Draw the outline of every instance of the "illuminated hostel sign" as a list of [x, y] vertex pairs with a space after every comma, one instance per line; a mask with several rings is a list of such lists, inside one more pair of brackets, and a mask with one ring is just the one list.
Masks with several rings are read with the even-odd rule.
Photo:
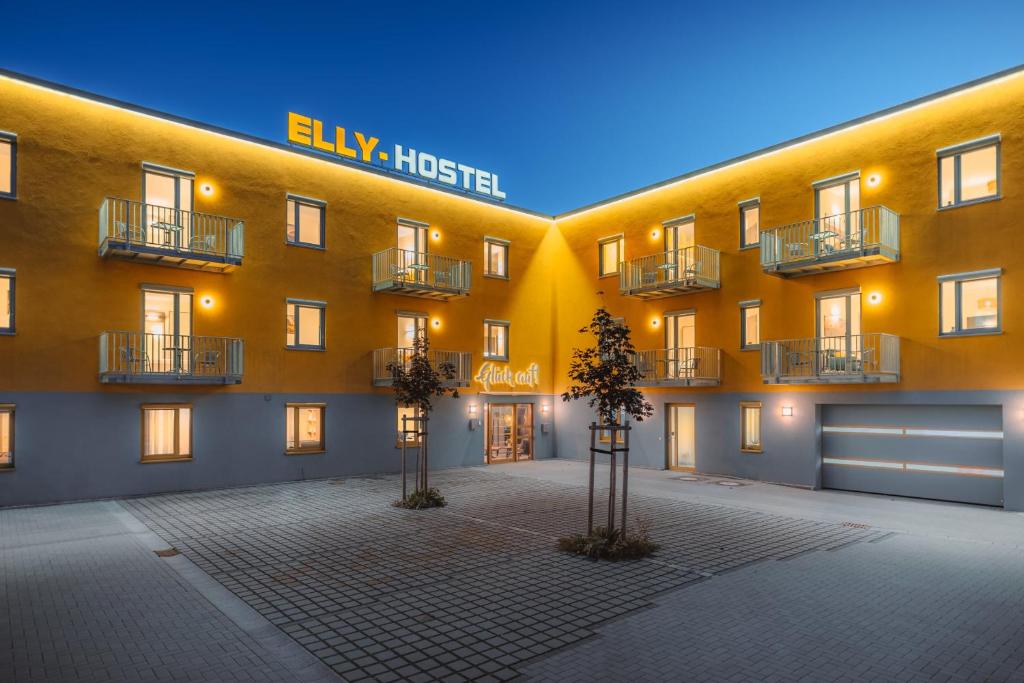
[[348, 132], [345, 127], [335, 126], [333, 133], [325, 135], [323, 121], [289, 111], [288, 118], [288, 142], [368, 164], [379, 164], [390, 169], [503, 201], [507, 195], [500, 189], [498, 174], [474, 168], [460, 163], [396, 144], [390, 152], [378, 148], [380, 139], [357, 131]]

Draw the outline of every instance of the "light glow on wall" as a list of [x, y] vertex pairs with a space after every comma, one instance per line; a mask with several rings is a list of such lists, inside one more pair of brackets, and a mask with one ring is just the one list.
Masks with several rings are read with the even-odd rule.
[[205, 308], [212, 308], [214, 304], [214, 300], [212, 296], [207, 295], [202, 297], [200, 301], [201, 305]]
[[793, 405], [784, 405], [781, 409], [781, 415], [784, 417], [792, 417], [794, 413]]
[[877, 292], [871, 292], [868, 296], [868, 303], [875, 305], [879, 304], [882, 300], [882, 293], [875, 291]]
[[212, 196], [214, 193], [214, 189], [213, 185], [208, 182], [201, 184], [199, 188], [201, 193], [205, 196]]
[[868, 176], [866, 180], [868, 187], [875, 187], [879, 185], [881, 181], [881, 176], [877, 173], [873, 173]]

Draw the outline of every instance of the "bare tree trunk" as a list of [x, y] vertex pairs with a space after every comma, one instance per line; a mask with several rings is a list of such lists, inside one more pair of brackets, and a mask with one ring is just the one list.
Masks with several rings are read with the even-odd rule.
[[627, 427], [624, 431], [623, 471], [622, 480], [622, 512], [621, 516], [623, 533], [624, 537], [628, 533], [627, 524], [627, 501], [628, 489], [629, 445], [630, 430], [627, 422]]
[[616, 486], [616, 443], [618, 436], [618, 431], [615, 429], [611, 429], [610, 468], [610, 486], [608, 502], [608, 511], [607, 530], [609, 534], [615, 529], [615, 508]]
[[591, 428], [590, 451], [589, 482], [588, 522], [587, 531], [588, 535], [592, 535], [593, 531], [593, 517], [595, 474], [595, 461], [596, 455], [595, 451], [596, 445], [595, 441], [597, 432], [596, 423], [592, 423]]

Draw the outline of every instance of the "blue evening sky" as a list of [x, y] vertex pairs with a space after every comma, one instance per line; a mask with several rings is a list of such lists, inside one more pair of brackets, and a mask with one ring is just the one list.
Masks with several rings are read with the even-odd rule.
[[397, 143], [499, 173], [510, 203], [546, 212], [564, 211], [1024, 62], [1024, 4], [1021, 0], [802, 2], [507, 2], [363, 2], [217, 3], [48, 3], [43, 0], [2, 0], [5, 29], [0, 44], [0, 66], [188, 117], [277, 140], [284, 140], [287, 111], [295, 110], [380, 137], [385, 148]]

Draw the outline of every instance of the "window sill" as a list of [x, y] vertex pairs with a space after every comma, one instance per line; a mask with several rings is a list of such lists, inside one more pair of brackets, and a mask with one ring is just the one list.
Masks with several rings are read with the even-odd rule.
[[325, 347], [307, 346], [287, 346], [286, 344], [285, 350], [290, 351], [310, 351], [321, 352], [325, 351]]
[[744, 453], [757, 454], [762, 454], [764, 449], [758, 448], [759, 449], [747, 448], [741, 448], [740, 451]]
[[964, 338], [990, 336], [997, 336], [1003, 334], [1002, 329], [993, 329], [995, 330], [973, 331], [966, 331], [947, 333], [941, 333], [937, 336], [941, 339], [950, 338]]
[[13, 194], [0, 193], [0, 199], [15, 201], [17, 200], [17, 195]]
[[504, 362], [509, 362], [509, 356], [503, 356], [501, 357], [484, 354], [483, 356], [484, 360]]
[[287, 450], [283, 453], [287, 456], [296, 456], [307, 455], [324, 454], [327, 452], [326, 449], [309, 449], [307, 450]]
[[15, 336], [17, 331], [13, 330], [0, 329], [0, 336]]
[[291, 242], [286, 239], [285, 244], [287, 246], [304, 248], [319, 251], [326, 251], [326, 247], [319, 245], [296, 242]]
[[[404, 444], [406, 448], [418, 448], [420, 444], [413, 442], [408, 442]], [[395, 444], [395, 449], [400, 449], [403, 447], [403, 443], [400, 441]]]
[[140, 464], [152, 464], [178, 462], [189, 462], [193, 460], [191, 456], [189, 457], [154, 458], [146, 458], [140, 460]]
[[739, 350], [743, 352], [756, 351], [760, 351], [761, 349], [760, 344], [756, 345], [741, 346]]
[[938, 207], [938, 211], [946, 211], [990, 202], [1003, 199], [1001, 193], [993, 196], [980, 198], [949, 205]]
[[485, 273], [484, 272], [483, 277], [490, 279], [500, 280], [507, 281], [510, 279], [508, 275], [501, 275]]
[[757, 243], [756, 244], [752, 244], [739, 247], [739, 251], [747, 251], [759, 249], [761, 244]]
[[14, 472], [16, 467], [12, 464], [9, 465], [0, 465], [0, 474], [4, 473], [5, 472]]
[[619, 271], [614, 271], [616, 272], [611, 272], [600, 275], [599, 274], [599, 279], [604, 279], [616, 277], [619, 277]]

